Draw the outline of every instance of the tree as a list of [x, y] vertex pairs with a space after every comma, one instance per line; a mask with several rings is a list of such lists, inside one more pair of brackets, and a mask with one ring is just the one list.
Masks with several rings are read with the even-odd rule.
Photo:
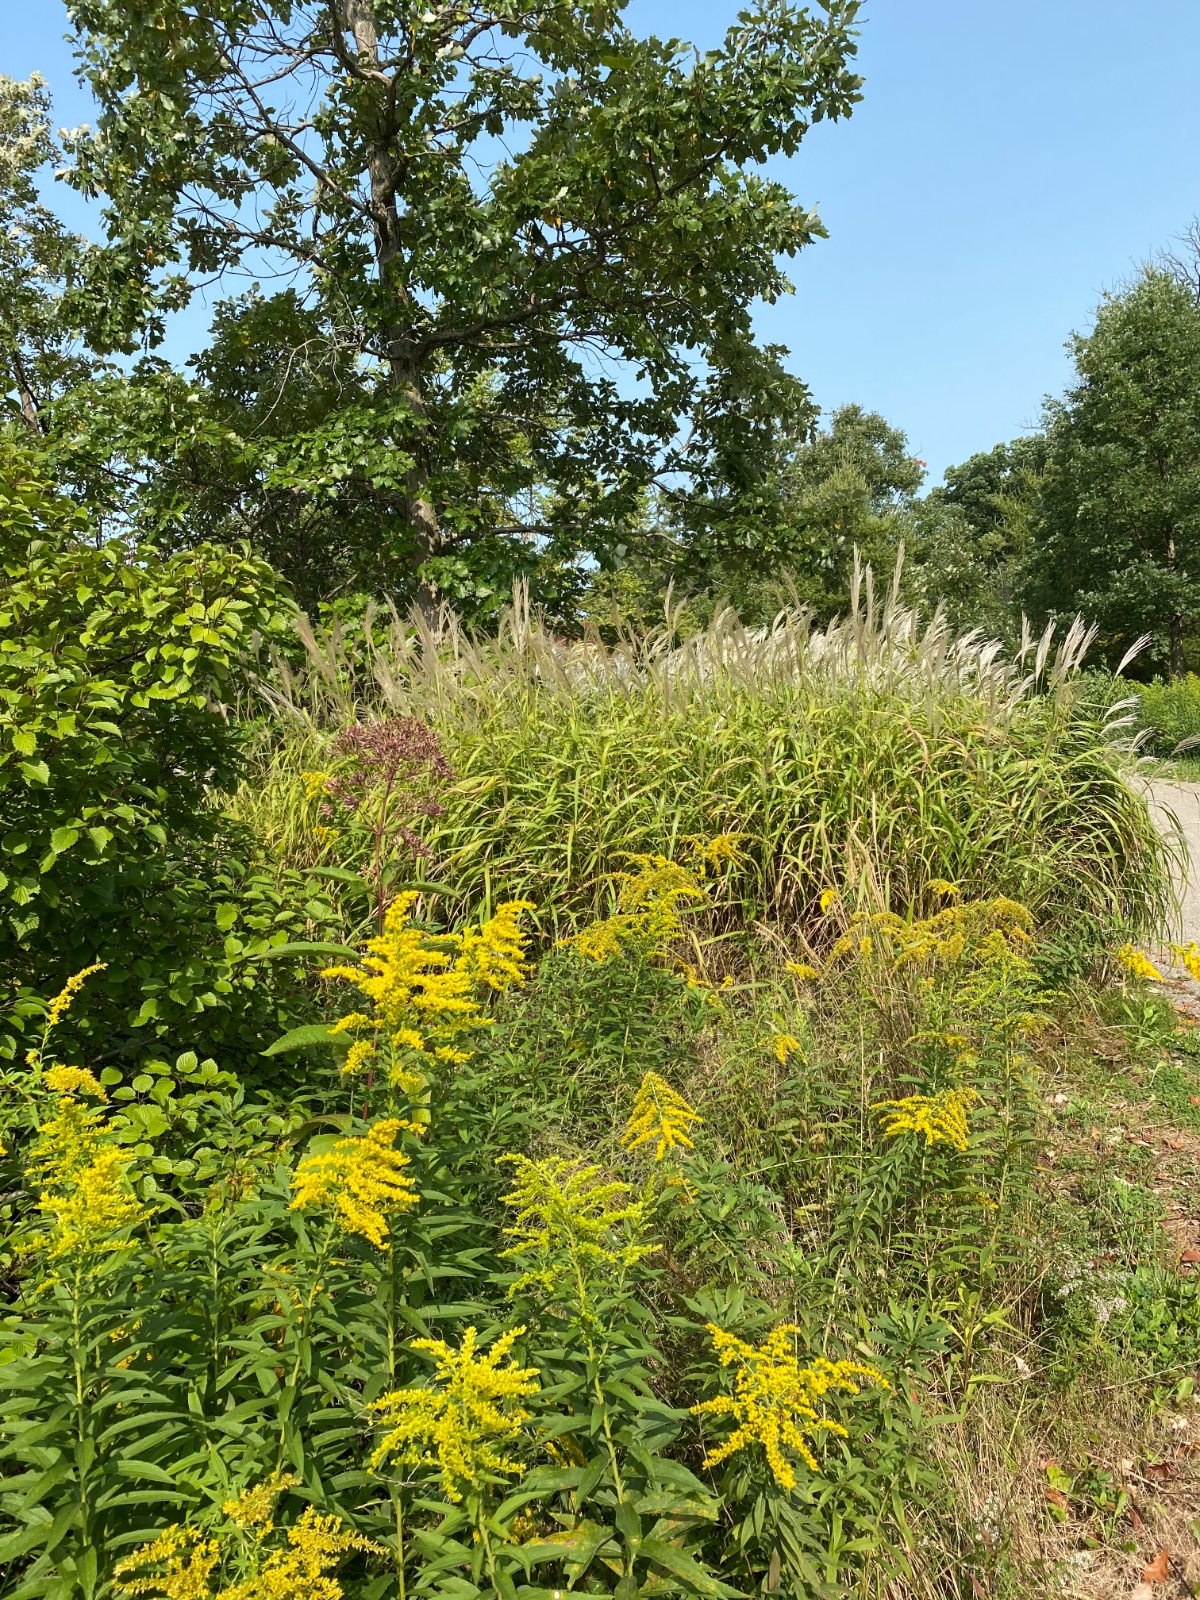
[[662, 576], [675, 576], [682, 591], [693, 596], [693, 608], [705, 594], [708, 604], [727, 599], [748, 621], [766, 622], [786, 597], [796, 596], [823, 617], [830, 617], [847, 606], [855, 557], [890, 575], [898, 550], [909, 535], [912, 500], [924, 477], [924, 464], [909, 453], [906, 436], [878, 414], [848, 404], [833, 411], [825, 428], [808, 428], [798, 437], [780, 438], [761, 461], [752, 514], [744, 514], [739, 527], [730, 516], [706, 516], [703, 505], [687, 507], [683, 528], [667, 523], [676, 537]]
[[944, 485], [933, 488], [914, 509], [913, 561], [909, 572], [927, 610], [942, 604], [955, 627], [974, 628], [1010, 641], [1019, 635], [1019, 601], [1026, 557], [1031, 549], [1038, 516], [1040, 482], [1046, 458], [1046, 435], [1037, 433], [971, 456], [965, 463], [946, 469]]
[[1041, 536], [1032, 557], [1027, 596], [1032, 609], [1043, 615], [1068, 615], [1078, 610], [1100, 625], [1102, 646], [1116, 658], [1144, 631], [1152, 636], [1154, 657], [1177, 678], [1186, 671], [1185, 640], [1200, 620], [1200, 308], [1189, 289], [1168, 272], [1147, 268], [1133, 286], [1102, 301], [1092, 333], [1072, 339], [1078, 378], [1063, 399], [1047, 406], [1047, 468], [1041, 491]]
[[97, 128], [74, 138], [71, 182], [106, 201], [108, 244], [90, 263], [91, 335], [100, 349], [159, 339], [167, 310], [184, 302], [198, 280], [288, 272], [314, 330], [286, 349], [295, 306], [274, 295], [276, 360], [257, 375], [265, 411], [318, 340], [326, 370], [342, 364], [347, 398], [292, 435], [290, 492], [320, 498], [325, 461], [346, 430], [374, 441], [370, 461], [352, 467], [366, 500], [387, 510], [381, 531], [410, 586], [452, 593], [465, 571], [538, 557], [607, 559], [636, 521], [651, 486], [708, 500], [733, 493], [730, 517], [778, 429], [801, 427], [811, 413], [806, 390], [751, 333], [750, 306], [789, 289], [780, 261], [823, 233], [819, 218], [755, 169], [773, 155], [793, 153], [813, 121], [850, 114], [861, 81], [850, 71], [858, 0], [830, 0], [818, 16], [776, 0], [742, 16], [719, 50], [689, 59], [681, 45], [634, 37], [616, 4], [531, 0], [422, 5], [371, 0], [217, 0], [203, 7], [132, 8], [113, 0], [72, 0], [85, 74], [102, 109]]
[[36, 174], [60, 155], [50, 132], [50, 102], [44, 81], [36, 74], [24, 82], [0, 75], [0, 397], [19, 415], [26, 430], [39, 437], [46, 431], [48, 407], [55, 396], [82, 379], [95, 365], [77, 349], [65, 303], [83, 252], [82, 240], [68, 232], [38, 197]]

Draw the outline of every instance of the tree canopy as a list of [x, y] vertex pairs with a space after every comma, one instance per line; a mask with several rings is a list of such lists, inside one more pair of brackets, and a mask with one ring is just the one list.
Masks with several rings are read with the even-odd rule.
[[[75, 0], [70, 8], [99, 121], [70, 141], [71, 182], [104, 202], [108, 241], [89, 264], [88, 334], [94, 348], [127, 351], [160, 339], [166, 316], [205, 282], [241, 289], [222, 309], [194, 398], [154, 367], [143, 367], [137, 422], [166, 461], [157, 512], [178, 525], [224, 518], [260, 540], [310, 601], [322, 583], [472, 598], [548, 562], [563, 580], [629, 541], [652, 490], [674, 506], [682, 524], [702, 504], [708, 538], [738, 543], [775, 435], [811, 424], [812, 402], [775, 347], [755, 341], [751, 307], [788, 291], [783, 262], [824, 230], [817, 215], [759, 169], [772, 155], [793, 153], [813, 122], [850, 114], [861, 84], [851, 68], [858, 0], [834, 0], [816, 13], [775, 0], [743, 13], [719, 49], [700, 55], [675, 42], [635, 36], [617, 4], [529, 0], [431, 6], [365, 0], [131, 8], [112, 0]], [[224, 500], [207, 492], [214, 450], [229, 466]], [[245, 294], [245, 280], [284, 277], [284, 288]], [[196, 429], [178, 429], [179, 406], [195, 416]], [[190, 445], [161, 450], [163, 432]]]

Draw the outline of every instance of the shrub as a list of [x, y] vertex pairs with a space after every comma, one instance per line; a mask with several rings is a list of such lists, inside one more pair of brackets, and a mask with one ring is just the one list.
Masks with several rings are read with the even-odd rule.
[[1141, 688], [1139, 692], [1141, 721], [1152, 731], [1152, 746], [1157, 754], [1167, 756], [1175, 753], [1180, 745], [1192, 740], [1200, 741], [1200, 676], [1189, 672], [1184, 678], [1167, 682], [1158, 680]]
[[[17, 461], [0, 483], [0, 967], [18, 992], [3, 1049], [13, 1052], [37, 982], [57, 987], [69, 973], [99, 960], [107, 966], [79, 1020], [105, 1036], [105, 1050], [118, 1057], [139, 1029], [164, 1030], [184, 1020], [201, 1050], [229, 1037], [229, 1010], [250, 999], [258, 982], [241, 964], [259, 946], [311, 927], [300, 884], [280, 896], [277, 872], [239, 863], [248, 840], [232, 830], [213, 798], [237, 783], [242, 734], [220, 706], [236, 689], [241, 657], [255, 630], [274, 628], [284, 600], [269, 568], [246, 554], [204, 546], [171, 557], [95, 538], [83, 515]], [[222, 1014], [214, 1034], [204, 1014]]]

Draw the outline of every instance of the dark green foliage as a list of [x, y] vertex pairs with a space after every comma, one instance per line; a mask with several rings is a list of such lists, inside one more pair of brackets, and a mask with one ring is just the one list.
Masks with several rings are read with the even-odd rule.
[[[772, 156], [793, 154], [813, 121], [849, 115], [861, 84], [851, 70], [858, 0], [838, 0], [813, 12], [776, 0], [742, 16], [717, 50], [692, 58], [680, 43], [636, 36], [617, 5], [504, 4], [493, 15], [377, 5], [220, 4], [171, 12], [172, 49], [163, 51], [161, 20], [106, 0], [72, 0], [84, 74], [101, 107], [96, 130], [72, 138], [70, 181], [105, 200], [108, 242], [90, 258], [79, 312], [97, 349], [128, 349], [161, 336], [164, 315], [205, 282], [271, 261], [298, 273], [298, 292], [227, 305], [199, 367], [201, 437], [193, 451], [177, 450], [150, 403], [140, 459], [166, 475], [146, 498], [160, 519], [174, 497], [180, 541], [191, 538], [191, 503], [226, 529], [246, 528], [312, 604], [347, 585], [450, 598], [477, 613], [545, 564], [547, 597], [569, 601], [581, 552], [606, 562], [632, 541], [652, 484], [704, 509], [704, 527], [735, 546], [754, 527], [762, 462], [779, 431], [795, 433], [812, 415], [805, 387], [783, 367], [783, 350], [754, 341], [750, 310], [788, 289], [780, 263], [824, 231], [817, 216], [759, 170]], [[210, 491], [204, 460], [227, 463], [229, 487]], [[283, 507], [300, 508], [295, 548]], [[313, 556], [321, 545], [338, 547], [328, 568]], [[133, 461], [139, 440], [128, 430], [120, 448]]]
[[1063, 400], [1049, 407], [1046, 475], [1041, 488], [1042, 530], [1030, 559], [1027, 603], [1037, 616], [1083, 614], [1101, 628], [1101, 647], [1112, 665], [1145, 632], [1153, 640], [1147, 662], [1180, 677], [1185, 669], [1186, 640], [1200, 618], [1200, 308], [1190, 290], [1169, 273], [1148, 269], [1130, 289], [1104, 299], [1091, 333], [1072, 340], [1078, 378]]
[[[92, 1058], [113, 1059], [149, 1047], [164, 1033], [203, 1052], [244, 1050], [259, 1029], [270, 1036], [279, 1018], [259, 987], [254, 954], [333, 915], [330, 907], [297, 880], [238, 858], [248, 841], [224, 822], [214, 798], [235, 784], [240, 770], [241, 733], [217, 703], [237, 689], [241, 654], [257, 630], [275, 627], [284, 599], [268, 567], [246, 554], [203, 547], [175, 556], [93, 540], [85, 516], [38, 481], [33, 465], [13, 456], [0, 488], [3, 587], [0, 591], [0, 904], [0, 965], [10, 986], [47, 995], [86, 964], [108, 963], [74, 1022], [90, 1033]], [[8, 1053], [18, 1041], [5, 1029]]]

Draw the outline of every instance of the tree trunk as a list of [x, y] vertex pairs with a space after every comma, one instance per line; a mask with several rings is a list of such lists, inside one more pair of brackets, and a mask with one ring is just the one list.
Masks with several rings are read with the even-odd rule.
[[[1186, 672], [1183, 647], [1183, 615], [1178, 609], [1171, 614], [1169, 626], [1170, 675], [1173, 680], [1183, 679]], [[1176, 541], [1173, 532], [1168, 537], [1167, 560], [1168, 569], [1174, 572], [1177, 563]]]
[[[422, 369], [407, 330], [398, 319], [388, 321], [383, 328], [391, 385], [408, 401], [415, 429], [411, 445], [412, 464], [405, 478], [406, 517], [416, 540], [419, 564], [438, 554], [443, 546], [442, 531], [432, 494], [429, 450], [425, 426], [427, 417]], [[401, 259], [394, 165], [385, 129], [380, 128], [368, 146], [368, 169], [374, 218], [376, 265], [381, 285], [391, 294], [397, 310], [411, 306], [408, 290], [396, 272]], [[378, 36], [372, 0], [345, 0], [344, 18], [360, 58], [378, 72]], [[437, 586], [422, 578], [417, 588], [417, 604], [431, 618], [438, 607]]]
[[44, 434], [38, 407], [33, 395], [19, 350], [14, 347], [11, 352], [13, 371], [18, 391], [22, 416], [29, 430], [39, 438]]
[[1177, 611], [1172, 614], [1170, 621], [1170, 674], [1173, 679], [1182, 679], [1186, 673], [1183, 643], [1183, 614]]

